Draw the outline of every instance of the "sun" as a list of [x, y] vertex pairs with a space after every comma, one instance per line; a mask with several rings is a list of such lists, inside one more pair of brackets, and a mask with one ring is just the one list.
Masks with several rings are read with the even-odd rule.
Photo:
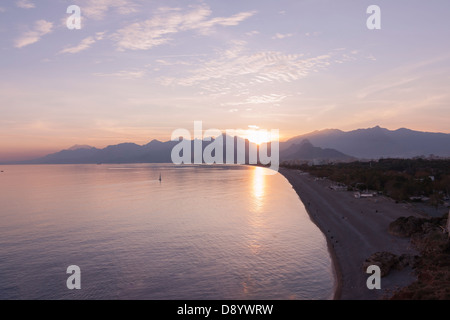
[[259, 145], [270, 142], [272, 140], [271, 137], [270, 133], [266, 130], [262, 130], [249, 129], [246, 133], [246, 139], [247, 139], [251, 142], [256, 144]]

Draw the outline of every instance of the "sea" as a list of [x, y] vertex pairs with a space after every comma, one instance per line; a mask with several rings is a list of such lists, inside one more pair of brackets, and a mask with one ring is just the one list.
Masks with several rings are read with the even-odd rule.
[[[0, 300], [7, 300], [230, 300], [324, 300], [333, 298], [336, 283], [325, 237], [310, 219], [302, 202], [287, 180], [280, 174], [268, 175], [265, 168], [248, 166], [202, 165], [179, 166], [168, 164], [103, 164], [99, 165], [30, 165], [0, 166], [0, 231]], [[69, 289], [67, 283], [72, 274], [69, 266], [78, 266], [80, 289]]]

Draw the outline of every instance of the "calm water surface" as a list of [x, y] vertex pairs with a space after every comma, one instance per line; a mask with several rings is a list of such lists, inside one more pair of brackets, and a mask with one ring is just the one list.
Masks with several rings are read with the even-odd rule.
[[[278, 174], [273, 176], [263, 175], [266, 169], [242, 166], [194, 166], [146, 165], [77, 165], [1, 166], [0, 181], [0, 299], [263, 299], [332, 299], [334, 284], [331, 262], [324, 237], [310, 220], [302, 203], [286, 179]], [[81, 267], [81, 290], [69, 291], [66, 286], [66, 268], [72, 264]], [[157, 181], [161, 173], [163, 182]]]

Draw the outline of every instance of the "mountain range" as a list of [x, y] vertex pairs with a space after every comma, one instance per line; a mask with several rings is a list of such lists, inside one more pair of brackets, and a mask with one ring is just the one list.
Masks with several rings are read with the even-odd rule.
[[310, 141], [314, 146], [324, 148], [332, 148], [350, 156], [362, 159], [397, 158], [408, 158], [433, 155], [443, 157], [450, 157], [450, 134], [440, 133], [421, 132], [403, 128], [393, 131], [377, 126], [377, 127], [366, 129], [362, 129], [346, 132], [340, 130], [332, 129], [318, 131], [295, 137], [283, 143], [281, 149], [285, 150], [291, 146], [300, 143], [305, 140]]
[[[427, 156], [431, 154], [442, 157], [450, 157], [450, 134], [422, 132], [405, 129], [400, 129], [393, 131], [378, 127], [357, 130], [346, 132], [335, 129], [322, 130], [295, 137], [285, 142], [280, 142], [280, 161], [290, 160], [313, 161], [350, 161], [358, 159], [399, 158], [410, 158], [423, 155]], [[165, 142], [154, 140], [144, 146], [132, 143], [125, 143], [111, 146], [101, 149], [85, 145], [76, 145], [68, 149], [39, 158], [28, 161], [16, 162], [22, 164], [80, 164], [103, 163], [171, 163], [171, 150], [179, 143], [171, 141]], [[248, 163], [248, 152], [251, 142], [245, 139], [246, 153], [246, 163]], [[238, 153], [237, 142], [239, 138], [235, 138], [234, 155]], [[203, 150], [214, 141], [209, 142], [203, 142]], [[194, 141], [190, 142], [193, 151]], [[225, 155], [226, 143], [223, 150]]]

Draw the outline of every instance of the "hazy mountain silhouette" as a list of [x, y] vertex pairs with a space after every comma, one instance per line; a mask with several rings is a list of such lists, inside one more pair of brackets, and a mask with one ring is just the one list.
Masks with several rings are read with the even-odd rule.
[[93, 149], [94, 147], [87, 145], [75, 145], [70, 148], [66, 150], [71, 150], [86, 149]]
[[[75, 146], [34, 160], [17, 162], [23, 164], [84, 164], [107, 163], [173, 163], [171, 158], [172, 150], [179, 142], [170, 141], [164, 142], [154, 140], [145, 145], [139, 145], [132, 143], [126, 143], [109, 146], [103, 149], [94, 148], [89, 146]], [[245, 159], [245, 163], [249, 163], [249, 149], [251, 145], [259, 151], [259, 147], [242, 138], [234, 137], [234, 161], [236, 164], [239, 154]], [[226, 136], [223, 135], [223, 155], [224, 163], [226, 160]], [[216, 140], [212, 139], [208, 142], [203, 140], [202, 147], [202, 154], [207, 147]], [[191, 162], [194, 163], [194, 140], [190, 142], [191, 146]], [[238, 148], [240, 142], [245, 146], [244, 153]]]
[[285, 150], [291, 146], [307, 139], [315, 146], [323, 148], [332, 148], [339, 151], [354, 157], [365, 159], [373, 159], [393, 157], [400, 158], [410, 158], [423, 155], [427, 156], [431, 154], [443, 157], [450, 157], [450, 134], [422, 132], [403, 128], [393, 131], [378, 127], [366, 129], [360, 129], [348, 132], [332, 129], [317, 131], [293, 138], [284, 143], [282, 149]]
[[351, 157], [336, 150], [332, 149], [325, 149], [318, 147], [313, 146], [309, 140], [305, 139], [301, 143], [297, 144], [292, 144], [285, 150], [281, 153], [281, 157], [282, 161], [295, 160], [304, 160], [329, 161], [346, 161], [355, 160], [355, 158]]
[[171, 162], [171, 150], [178, 143], [173, 141], [166, 142], [162, 142], [154, 140], [148, 144], [143, 146], [132, 143], [126, 143], [109, 146], [103, 149], [91, 148], [72, 148], [55, 153], [36, 159], [29, 161], [23, 163], [38, 164], [81, 164], [104, 163], [166, 163]]
[[[407, 129], [400, 129], [393, 131], [378, 127], [367, 129], [360, 129], [348, 132], [332, 129], [317, 131], [293, 138], [280, 144], [280, 161], [291, 160], [314, 160], [349, 161], [353, 158], [368, 159], [373, 159], [393, 157], [402, 158], [409, 158], [417, 156], [433, 154], [437, 156], [450, 157], [450, 134], [421, 132]], [[164, 142], [154, 140], [145, 145], [139, 145], [132, 143], [125, 143], [111, 146], [101, 149], [85, 145], [76, 145], [68, 149], [29, 161], [13, 162], [23, 164], [78, 164], [113, 163], [172, 163], [171, 154], [173, 149], [179, 142], [168, 141]], [[249, 163], [249, 150], [251, 146], [257, 149], [259, 148], [247, 140], [235, 136], [234, 143], [235, 164], [239, 153], [238, 142], [245, 144], [245, 163]], [[226, 135], [222, 136], [224, 141], [223, 154], [225, 163], [226, 147]], [[203, 141], [203, 152], [214, 140], [210, 142]], [[194, 141], [191, 141], [192, 163], [194, 158]]]

